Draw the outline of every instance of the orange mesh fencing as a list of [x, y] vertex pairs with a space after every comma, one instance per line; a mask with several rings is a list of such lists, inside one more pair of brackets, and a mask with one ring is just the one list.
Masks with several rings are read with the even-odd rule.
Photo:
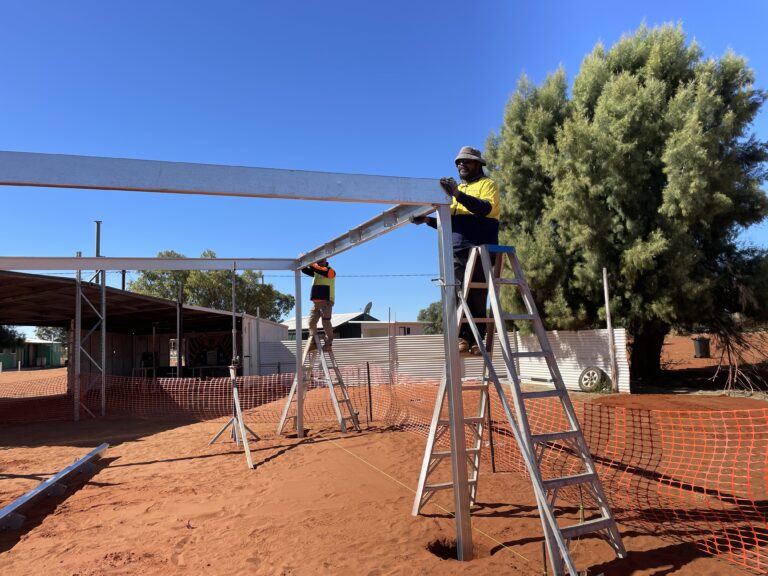
[[[768, 409], [702, 412], [648, 411], [574, 401], [574, 406], [615, 516], [623, 526], [676, 541], [692, 542], [705, 552], [757, 573], [768, 573]], [[105, 384], [108, 417], [177, 418], [223, 421], [232, 415], [231, 379], [150, 379], [107, 376]], [[427, 436], [439, 383], [398, 374], [393, 385], [387, 372], [375, 366], [347, 366], [341, 371], [362, 425], [372, 422]], [[73, 399], [64, 378], [0, 385], [0, 423], [73, 419]], [[294, 374], [238, 377], [237, 382], [245, 422], [278, 423], [292, 384]], [[495, 470], [526, 475], [523, 461], [497, 396], [491, 394], [491, 428]], [[305, 421], [309, 424], [338, 425], [329, 395], [317, 370], [305, 399]], [[558, 399], [525, 402], [531, 429], [535, 433], [567, 429]], [[541, 463], [543, 477], [562, 476], [576, 470], [580, 462], [565, 444], [551, 443]], [[81, 382], [82, 419], [101, 412], [101, 381], [97, 375], [83, 375]], [[560, 491], [557, 501], [589, 509], [595, 507], [589, 496], [572, 487]], [[480, 396], [467, 390], [463, 398], [467, 415], [472, 413]], [[491, 437], [484, 438], [483, 472], [490, 472], [488, 449]], [[482, 498], [482, 471], [479, 493]]]

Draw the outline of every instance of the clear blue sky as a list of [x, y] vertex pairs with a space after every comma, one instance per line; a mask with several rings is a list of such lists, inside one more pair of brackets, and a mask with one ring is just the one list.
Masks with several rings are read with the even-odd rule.
[[[199, 1], [8, 0], [0, 4], [0, 57], [3, 80], [0, 92], [0, 150], [88, 155], [433, 178], [454, 174], [453, 157], [461, 145], [484, 147], [485, 139], [500, 126], [505, 105], [522, 72], [538, 84], [562, 63], [571, 83], [585, 55], [601, 40], [607, 48], [645, 21], [649, 26], [681, 21], [690, 39], [697, 39], [707, 56], [720, 57], [728, 47], [747, 58], [760, 88], [768, 88], [767, 3], [763, 1], [513, 1], [294, 1], [266, 2], [239, 0]], [[8, 256], [66, 256], [95, 254], [95, 220], [103, 220], [101, 252], [107, 256], [153, 256], [170, 248], [191, 257], [211, 248], [221, 257], [296, 257], [383, 211], [387, 206], [94, 191], [0, 187], [0, 243]], [[440, 297], [430, 280], [438, 271], [435, 231], [426, 227], [410, 226], [332, 259], [338, 271], [336, 312], [360, 311], [369, 300], [378, 319], [414, 320], [419, 310]], [[268, 272], [265, 277], [281, 291], [293, 293], [293, 274]], [[746, 240], [768, 247], [768, 224], [746, 231]], [[768, 110], [765, 106], [754, 127], [759, 139], [768, 140]]]

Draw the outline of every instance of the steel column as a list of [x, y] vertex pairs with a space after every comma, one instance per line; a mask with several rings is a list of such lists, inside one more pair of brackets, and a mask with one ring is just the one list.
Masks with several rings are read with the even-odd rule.
[[296, 324], [295, 328], [296, 340], [296, 369], [297, 389], [296, 420], [297, 438], [304, 438], [303, 409], [304, 392], [303, 367], [303, 355], [302, 351], [303, 343], [303, 334], [302, 311], [301, 302], [302, 298], [301, 283], [301, 269], [295, 269], [295, 310]]
[[[81, 296], [82, 298], [81, 277], [81, 271], [78, 270], [76, 276], [75, 330], [73, 348], [74, 346], [74, 384], [73, 388], [74, 404], [74, 421], [79, 421], [80, 416], [79, 412], [80, 402], [81, 370], [81, 333], [82, 311]], [[81, 253], [77, 251], [77, 257], [80, 257]]]
[[457, 556], [459, 560], [471, 560], [473, 555], [471, 526], [469, 489], [467, 471], [467, 462], [460, 360], [458, 352], [458, 326], [450, 320], [456, 317], [456, 280], [454, 276], [452, 241], [452, 231], [449, 206], [441, 205], [437, 210], [438, 226], [438, 237], [442, 283], [444, 341], [446, 364], [446, 384], [449, 406], [450, 434], [452, 458], [452, 472], [457, 541]]

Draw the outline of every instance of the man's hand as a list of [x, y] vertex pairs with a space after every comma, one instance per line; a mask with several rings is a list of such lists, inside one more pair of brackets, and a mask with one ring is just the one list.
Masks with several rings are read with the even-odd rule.
[[459, 193], [458, 185], [454, 178], [450, 177], [444, 177], [440, 179], [440, 185], [446, 194], [452, 197], [457, 197]]
[[425, 216], [419, 216], [417, 217], [411, 217], [410, 220], [413, 223], [418, 225], [423, 224], [426, 222], [427, 217]]

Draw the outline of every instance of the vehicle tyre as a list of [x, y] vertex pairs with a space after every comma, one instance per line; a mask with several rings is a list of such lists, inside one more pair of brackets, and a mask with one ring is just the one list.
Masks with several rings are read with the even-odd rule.
[[600, 368], [596, 366], [589, 366], [580, 373], [579, 380], [579, 388], [585, 392], [594, 392], [601, 389], [608, 379], [607, 374]]

